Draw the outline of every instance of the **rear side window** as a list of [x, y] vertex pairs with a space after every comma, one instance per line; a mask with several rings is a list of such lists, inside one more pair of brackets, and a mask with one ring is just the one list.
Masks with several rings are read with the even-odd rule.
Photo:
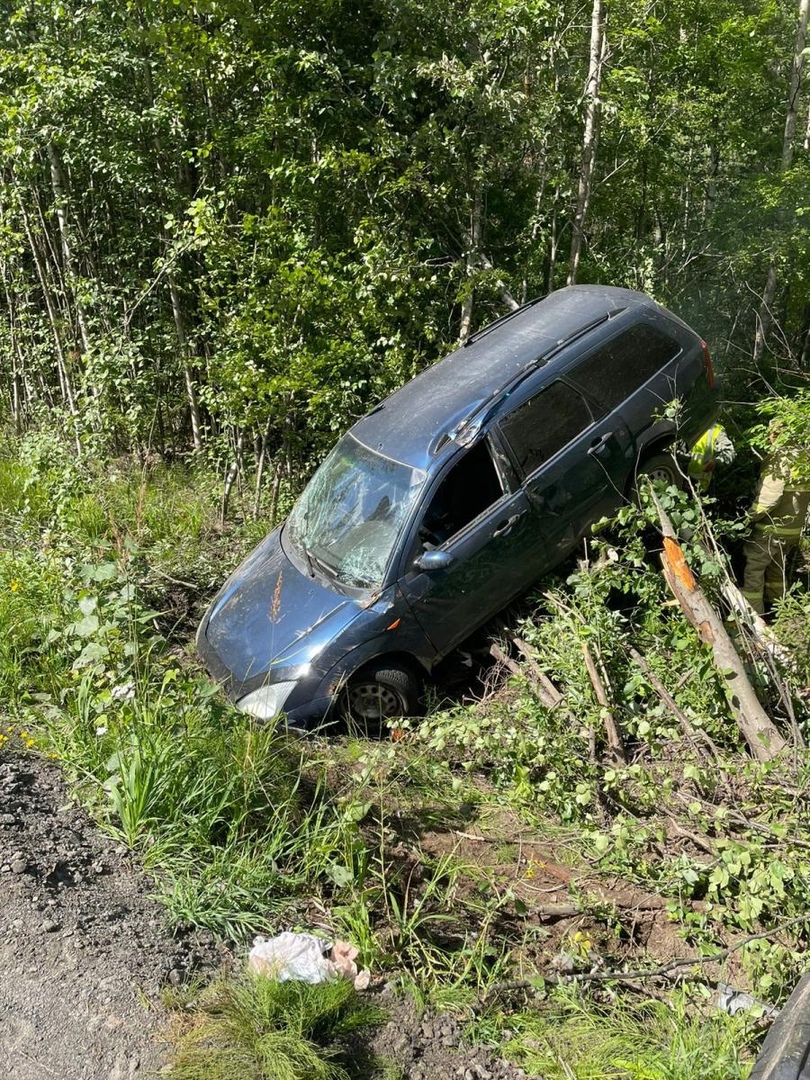
[[631, 328], [583, 361], [568, 373], [568, 378], [582, 386], [610, 412], [679, 354], [681, 347], [679, 343], [662, 332], [648, 325], [641, 324]]
[[522, 473], [528, 476], [592, 424], [593, 420], [589, 406], [579, 392], [562, 382], [556, 382], [517, 408], [499, 423], [502, 434], [510, 448]]

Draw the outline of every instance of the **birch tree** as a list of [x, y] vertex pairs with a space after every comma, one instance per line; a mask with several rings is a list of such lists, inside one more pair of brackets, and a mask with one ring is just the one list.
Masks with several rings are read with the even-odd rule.
[[572, 238], [567, 281], [569, 285], [576, 283], [584, 238], [584, 227], [590, 201], [592, 179], [599, 133], [600, 105], [600, 91], [605, 47], [606, 43], [602, 0], [592, 0], [589, 64], [584, 96], [585, 104], [585, 123], [578, 183], [577, 203], [572, 224]]
[[[808, 11], [810, 10], [810, 0], [799, 0], [799, 6], [789, 83], [788, 104], [785, 118], [781, 160], [780, 166], [782, 173], [788, 173], [793, 162], [795, 138], [805, 45], [807, 36]], [[755, 366], [759, 366], [762, 360], [768, 334], [773, 322], [773, 306], [776, 294], [777, 280], [777, 262], [773, 256], [770, 261], [757, 319], [753, 349], [753, 358]]]

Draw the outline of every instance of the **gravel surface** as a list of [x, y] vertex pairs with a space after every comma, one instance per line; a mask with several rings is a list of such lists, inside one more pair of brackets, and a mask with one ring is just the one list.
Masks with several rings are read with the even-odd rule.
[[83, 811], [70, 803], [57, 768], [33, 757], [0, 762], [0, 1076], [23, 1080], [119, 1080], [155, 1074], [164, 1062], [158, 1031], [163, 1020], [158, 995], [162, 984], [181, 981], [190, 970], [217, 966], [217, 951], [209, 934], [177, 940], [166, 930], [163, 909], [149, 898], [149, 882], [125, 849], [99, 831]]
[[[160, 987], [185, 981], [193, 973], [211, 974], [232, 957], [205, 931], [175, 938], [166, 928], [163, 908], [150, 898], [150, 881], [126, 849], [100, 831], [85, 812], [70, 802], [57, 767], [36, 757], [0, 759], [0, 1080], [144, 1080], [159, 1073], [167, 1058], [160, 1034], [167, 1018], [160, 1001]], [[376, 1035], [371, 1049], [399, 1066], [403, 1080], [518, 1080], [525, 1075], [486, 1049], [464, 1045], [460, 1026], [449, 1017], [417, 1013], [412, 1001], [383, 990], [380, 1001], [392, 1018]]]

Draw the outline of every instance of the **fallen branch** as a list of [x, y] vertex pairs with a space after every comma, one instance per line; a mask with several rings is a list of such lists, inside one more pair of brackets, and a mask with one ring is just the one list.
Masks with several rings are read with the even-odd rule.
[[583, 641], [581, 647], [587, 671], [598, 702], [601, 707], [608, 743], [615, 760], [621, 764], [626, 766], [626, 758], [623, 744], [616, 720], [610, 708], [604, 685], [587, 644]]
[[[490, 646], [490, 653], [497, 661], [505, 666], [509, 671], [526, 679], [537, 695], [542, 705], [548, 708], [556, 708], [563, 698], [544, 675], [542, 679], [537, 676], [537, 665], [527, 662], [522, 665], [511, 658], [506, 653], [498, 644], [493, 642]], [[552, 687], [553, 693], [550, 693], [546, 686], [546, 681]]]
[[481, 1011], [492, 998], [504, 992], [521, 989], [530, 989], [536, 992], [542, 992], [544, 986], [538, 986], [538, 981], [551, 985], [568, 985], [578, 982], [623, 982], [672, 977], [673, 973], [685, 967], [701, 967], [721, 962], [755, 941], [772, 938], [793, 926], [810, 921], [810, 912], [791, 919], [770, 930], [751, 935], [729, 947], [709, 955], [690, 958], [676, 958], [655, 969], [622, 971], [592, 970], [588, 972], [561, 974], [551, 972], [539, 974], [536, 980], [511, 980], [496, 984], [481, 996], [474, 1007], [474, 1011]]
[[521, 638], [513, 636], [511, 640], [524, 657], [527, 665], [537, 683], [541, 686], [552, 705], [549, 707], [554, 707], [563, 701], [563, 695], [541, 668], [537, 662], [538, 655], [536, 650]]
[[668, 818], [668, 826], [679, 835], [689, 840], [696, 846], [715, 859], [717, 858], [717, 851], [707, 838], [687, 829], [673, 818]]
[[743, 664], [721, 620], [693, 576], [668, 516], [652, 492], [662, 527], [664, 550], [661, 556], [665, 579], [687, 618], [697, 631], [702, 641], [711, 645], [716, 668], [722, 676], [725, 693], [736, 722], [746, 740], [753, 755], [760, 762], [771, 760], [787, 749], [785, 741], [762, 707], [748, 678]]
[[[540, 918], [560, 919], [593, 914], [590, 910], [595, 903], [619, 911], [652, 912], [666, 911], [671, 901], [662, 896], [637, 894], [629, 890], [613, 893], [600, 889], [586, 892], [581, 903], [569, 902], [548, 903], [529, 907], [529, 913]], [[705, 901], [686, 901], [684, 906], [696, 911], [704, 911]]]
[[716, 746], [707, 733], [694, 727], [649, 666], [644, 658], [632, 645], [628, 650], [632, 660], [645, 676], [660, 699], [667, 707], [677, 720], [685, 736], [693, 742], [699, 739], [705, 743], [715, 758], [719, 758], [719, 754]]
[[512, 674], [521, 675], [523, 674], [521, 667], [516, 661], [512, 660], [498, 644], [494, 642], [491, 643], [489, 651], [493, 658], [506, 667]]

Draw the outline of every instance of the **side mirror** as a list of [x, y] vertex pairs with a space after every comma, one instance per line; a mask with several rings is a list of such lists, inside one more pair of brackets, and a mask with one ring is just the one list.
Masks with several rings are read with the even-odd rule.
[[423, 552], [416, 560], [414, 564], [416, 568], [427, 572], [447, 569], [455, 563], [455, 556], [446, 551], [436, 550]]

